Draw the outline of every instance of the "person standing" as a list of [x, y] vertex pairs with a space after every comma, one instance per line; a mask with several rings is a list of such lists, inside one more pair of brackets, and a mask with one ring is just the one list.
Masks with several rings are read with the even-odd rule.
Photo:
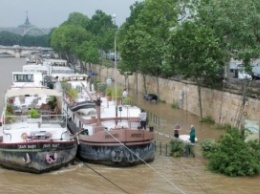
[[126, 87], [123, 91], [122, 96], [122, 104], [126, 103], [124, 102], [128, 95], [128, 93], [126, 89]]
[[178, 124], [177, 123], [174, 127], [174, 136], [175, 138], [179, 138], [179, 132], [181, 129], [180, 125]]
[[196, 133], [195, 127], [192, 125], [191, 124], [190, 133], [190, 138], [189, 139], [191, 143], [195, 143]]
[[146, 129], [147, 119], [147, 114], [144, 109], [141, 109], [141, 112], [139, 116], [140, 120], [141, 129], [145, 129], [144, 130]]

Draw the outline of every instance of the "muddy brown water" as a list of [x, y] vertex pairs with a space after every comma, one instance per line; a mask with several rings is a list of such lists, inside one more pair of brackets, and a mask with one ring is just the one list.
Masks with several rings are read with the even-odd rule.
[[[63, 169], [44, 174], [38, 175], [13, 171], [5, 169], [0, 167], [0, 187], [1, 193], [38, 194], [54, 193], [57, 194], [83, 194], [87, 193], [94, 194], [122, 194], [120, 193], [143, 194], [173, 193], [202, 194], [256, 194], [260, 193], [260, 176], [232, 178], [217, 174], [212, 173], [206, 169], [207, 160], [203, 159], [199, 151], [199, 145], [196, 148], [196, 158], [190, 157], [173, 158], [160, 154], [157, 150], [155, 160], [151, 163], [128, 168], [115, 168], [86, 163], [78, 161]], [[191, 124], [195, 125], [199, 141], [208, 138], [218, 138], [222, 131], [212, 130], [209, 125], [203, 124], [199, 122], [196, 116], [180, 110], [172, 109], [169, 104], [149, 104], [142, 99], [142, 94], [135, 99], [136, 103], [146, 109], [153, 117], [155, 130], [171, 135], [174, 124], [179, 123], [183, 129], [181, 133], [186, 135]], [[0, 58], [0, 75], [1, 79], [0, 96], [0, 107], [2, 111], [4, 93], [11, 83], [11, 72], [16, 71], [20, 71], [25, 63], [25, 59], [5, 58]], [[157, 142], [168, 143], [169, 139], [163, 136], [157, 135], [156, 138]]]

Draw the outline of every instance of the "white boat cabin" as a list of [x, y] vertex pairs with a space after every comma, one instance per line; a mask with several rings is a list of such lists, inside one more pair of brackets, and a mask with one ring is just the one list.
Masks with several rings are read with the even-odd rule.
[[43, 81], [43, 77], [42, 73], [38, 72], [12, 72], [12, 83], [11, 87], [14, 88], [19, 88], [36, 87], [44, 87]]

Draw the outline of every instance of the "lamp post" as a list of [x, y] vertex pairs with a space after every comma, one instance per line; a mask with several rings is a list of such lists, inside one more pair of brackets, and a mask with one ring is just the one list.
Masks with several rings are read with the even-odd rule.
[[117, 101], [117, 95], [118, 97], [117, 92], [117, 75], [116, 77], [117, 69], [117, 47], [116, 49], [117, 45], [117, 41], [116, 36], [117, 31], [116, 26], [116, 16], [114, 13], [112, 16], [113, 22], [115, 26], [115, 30], [114, 41], [114, 71], [115, 87], [115, 101]]

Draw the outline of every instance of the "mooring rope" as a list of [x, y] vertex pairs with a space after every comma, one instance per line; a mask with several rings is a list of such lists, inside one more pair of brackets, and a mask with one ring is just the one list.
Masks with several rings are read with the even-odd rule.
[[114, 136], [108, 131], [105, 132], [107, 133], [121, 145], [127, 149], [127, 150], [133, 154], [141, 161], [147, 166], [155, 172], [162, 178], [167, 182], [174, 187], [183, 194], [186, 194], [183, 190], [179, 188], [176, 184], [172, 182], [164, 176], [157, 170], [141, 158], [137, 155], [131, 150], [126, 146], [118, 139]]

